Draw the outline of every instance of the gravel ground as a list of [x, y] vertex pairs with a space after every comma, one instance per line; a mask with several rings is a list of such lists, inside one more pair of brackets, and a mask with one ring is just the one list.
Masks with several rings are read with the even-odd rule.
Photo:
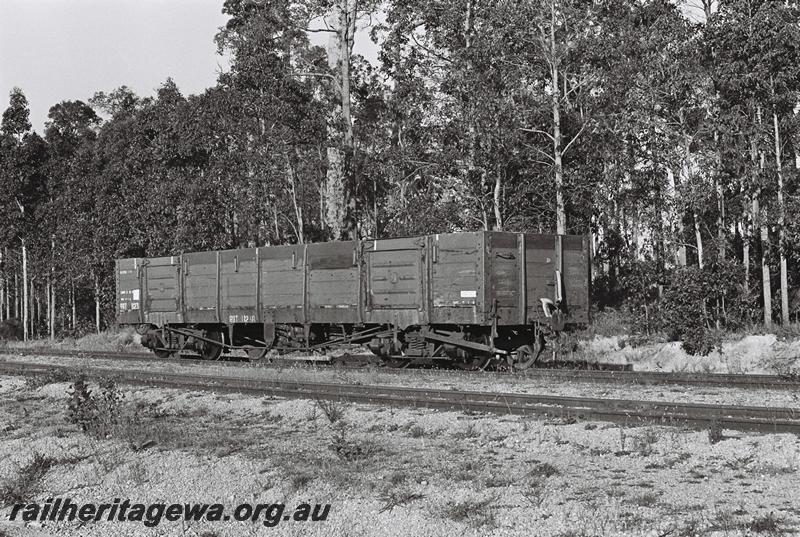
[[773, 535], [800, 529], [799, 482], [800, 440], [792, 435], [754, 435], [725, 431], [712, 445], [710, 433], [657, 427], [626, 428], [597, 422], [564, 423], [524, 418], [344, 405], [323, 408], [315, 402], [161, 389], [124, 389], [122, 401], [107, 412], [102, 435], [85, 434], [67, 420], [67, 384], [0, 376], [0, 499], [9, 489], [20, 490], [20, 476], [37, 453], [53, 458], [48, 469], [22, 492], [40, 502], [55, 496], [68, 496], [76, 502], [110, 502], [114, 498], [128, 498], [136, 502], [220, 502], [230, 509], [239, 503], [331, 503], [330, 515], [325, 522], [282, 522], [272, 529], [252, 522], [164, 522], [152, 529], [135, 522], [49, 523], [25, 524], [8, 521], [9, 506], [0, 507], [0, 535], [203, 535], [207, 537], [245, 534], [385, 536], [414, 535], [576, 536], [581, 535]]
[[628, 344], [629, 338], [616, 336], [610, 337], [597, 336], [593, 339], [579, 342], [579, 350], [575, 356], [587, 360], [601, 362], [633, 364], [635, 370], [645, 371], [692, 372], [706, 372], [744, 374], [769, 374], [800, 373], [800, 340], [780, 339], [773, 334], [743, 336], [739, 339], [722, 342], [721, 349], [716, 349], [706, 356], [692, 356], [683, 351], [680, 342], [651, 343], [635, 346]]
[[4, 360], [49, 363], [72, 364], [77, 368], [91, 366], [127, 369], [144, 368], [148, 371], [180, 371], [217, 376], [248, 376], [254, 378], [294, 380], [417, 387], [430, 386], [442, 389], [450, 389], [583, 397], [597, 397], [617, 399], [637, 399], [664, 402], [683, 402], [690, 401], [700, 403], [755, 406], [800, 407], [800, 394], [788, 390], [748, 389], [662, 385], [648, 386], [601, 384], [508, 376], [506, 381], [495, 376], [454, 371], [405, 370], [401, 373], [387, 371], [379, 367], [364, 369], [352, 369], [322, 365], [318, 367], [299, 366], [273, 367], [245, 364], [240, 367], [210, 363], [206, 364], [147, 361], [122, 361], [60, 357], [2, 356]]

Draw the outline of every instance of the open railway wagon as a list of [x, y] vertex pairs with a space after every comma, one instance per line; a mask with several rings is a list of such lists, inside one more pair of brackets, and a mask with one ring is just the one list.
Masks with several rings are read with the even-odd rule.
[[197, 352], [207, 359], [217, 359], [223, 353], [242, 348], [253, 359], [263, 358], [270, 350], [311, 352], [345, 344], [364, 344], [387, 364], [401, 366], [416, 361], [446, 361], [465, 369], [482, 368], [493, 361], [504, 361], [519, 369], [533, 365], [549, 342], [567, 327], [589, 322], [590, 260], [587, 237], [501, 232], [467, 232], [406, 238], [318, 243], [190, 253], [166, 257], [121, 259], [116, 262], [118, 323], [136, 326], [144, 345], [163, 357], [187, 350]]

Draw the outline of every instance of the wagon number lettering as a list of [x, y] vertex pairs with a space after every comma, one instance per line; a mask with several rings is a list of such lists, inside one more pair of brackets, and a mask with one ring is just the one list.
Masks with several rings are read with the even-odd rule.
[[228, 323], [256, 323], [256, 315], [229, 315], [228, 319]]

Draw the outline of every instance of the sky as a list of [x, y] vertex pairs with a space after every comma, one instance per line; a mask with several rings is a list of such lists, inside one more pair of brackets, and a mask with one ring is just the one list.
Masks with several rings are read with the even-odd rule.
[[[29, 101], [33, 129], [42, 134], [50, 107], [64, 100], [88, 100], [98, 91], [108, 92], [126, 84], [139, 96], [152, 96], [168, 77], [172, 77], [184, 95], [196, 94], [215, 84], [219, 71], [229, 68], [225, 59], [217, 54], [213, 38], [228, 19], [222, 13], [223, 0], [0, 0], [0, 111], [8, 107], [8, 95], [15, 86], [21, 88]], [[374, 63], [377, 57], [377, 46], [370, 41], [366, 30], [357, 32], [355, 51]], [[329, 34], [313, 32], [310, 36], [312, 43], [325, 46]]]
[[49, 107], [63, 100], [88, 100], [96, 91], [109, 91], [126, 84], [140, 96], [152, 95], [168, 77], [172, 77], [184, 95], [199, 93], [214, 84], [220, 70], [227, 66], [223, 58], [217, 55], [214, 36], [227, 19], [222, 13], [222, 0], [0, 0], [0, 111], [8, 107], [8, 96], [13, 87], [20, 87], [30, 102], [32, 128], [42, 134]]

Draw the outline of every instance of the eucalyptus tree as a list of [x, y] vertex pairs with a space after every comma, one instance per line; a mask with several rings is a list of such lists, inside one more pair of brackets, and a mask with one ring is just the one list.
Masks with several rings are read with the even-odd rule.
[[[771, 246], [770, 222], [777, 224], [781, 303], [781, 316], [784, 323], [789, 323], [788, 264], [787, 259], [784, 154], [782, 150], [784, 143], [782, 132], [792, 120], [792, 109], [795, 105], [800, 84], [800, 53], [796, 45], [800, 37], [800, 13], [796, 4], [769, 0], [731, 0], [720, 4], [720, 9], [708, 22], [708, 39], [713, 61], [712, 73], [719, 93], [723, 113], [740, 119], [728, 122], [740, 127], [733, 135], [743, 138], [748, 149], [745, 154], [750, 161], [739, 168], [748, 170], [750, 179], [745, 191], [750, 200], [750, 219], [760, 232], [762, 293], [765, 325], [770, 326], [772, 319], [771, 280], [769, 263]], [[774, 157], [771, 164], [766, 156], [770, 151]]]
[[4, 245], [20, 245], [22, 292], [16, 294], [17, 301], [21, 300], [21, 311], [23, 319], [23, 333], [25, 340], [31, 335], [33, 318], [30, 314], [30, 292], [28, 247], [36, 232], [35, 214], [46, 186], [46, 177], [44, 173], [44, 165], [47, 158], [47, 147], [41, 137], [30, 131], [28, 102], [22, 90], [14, 88], [10, 94], [9, 106], [3, 113], [0, 125], [0, 156], [2, 171], [0, 189], [0, 205], [3, 209], [4, 219]]

